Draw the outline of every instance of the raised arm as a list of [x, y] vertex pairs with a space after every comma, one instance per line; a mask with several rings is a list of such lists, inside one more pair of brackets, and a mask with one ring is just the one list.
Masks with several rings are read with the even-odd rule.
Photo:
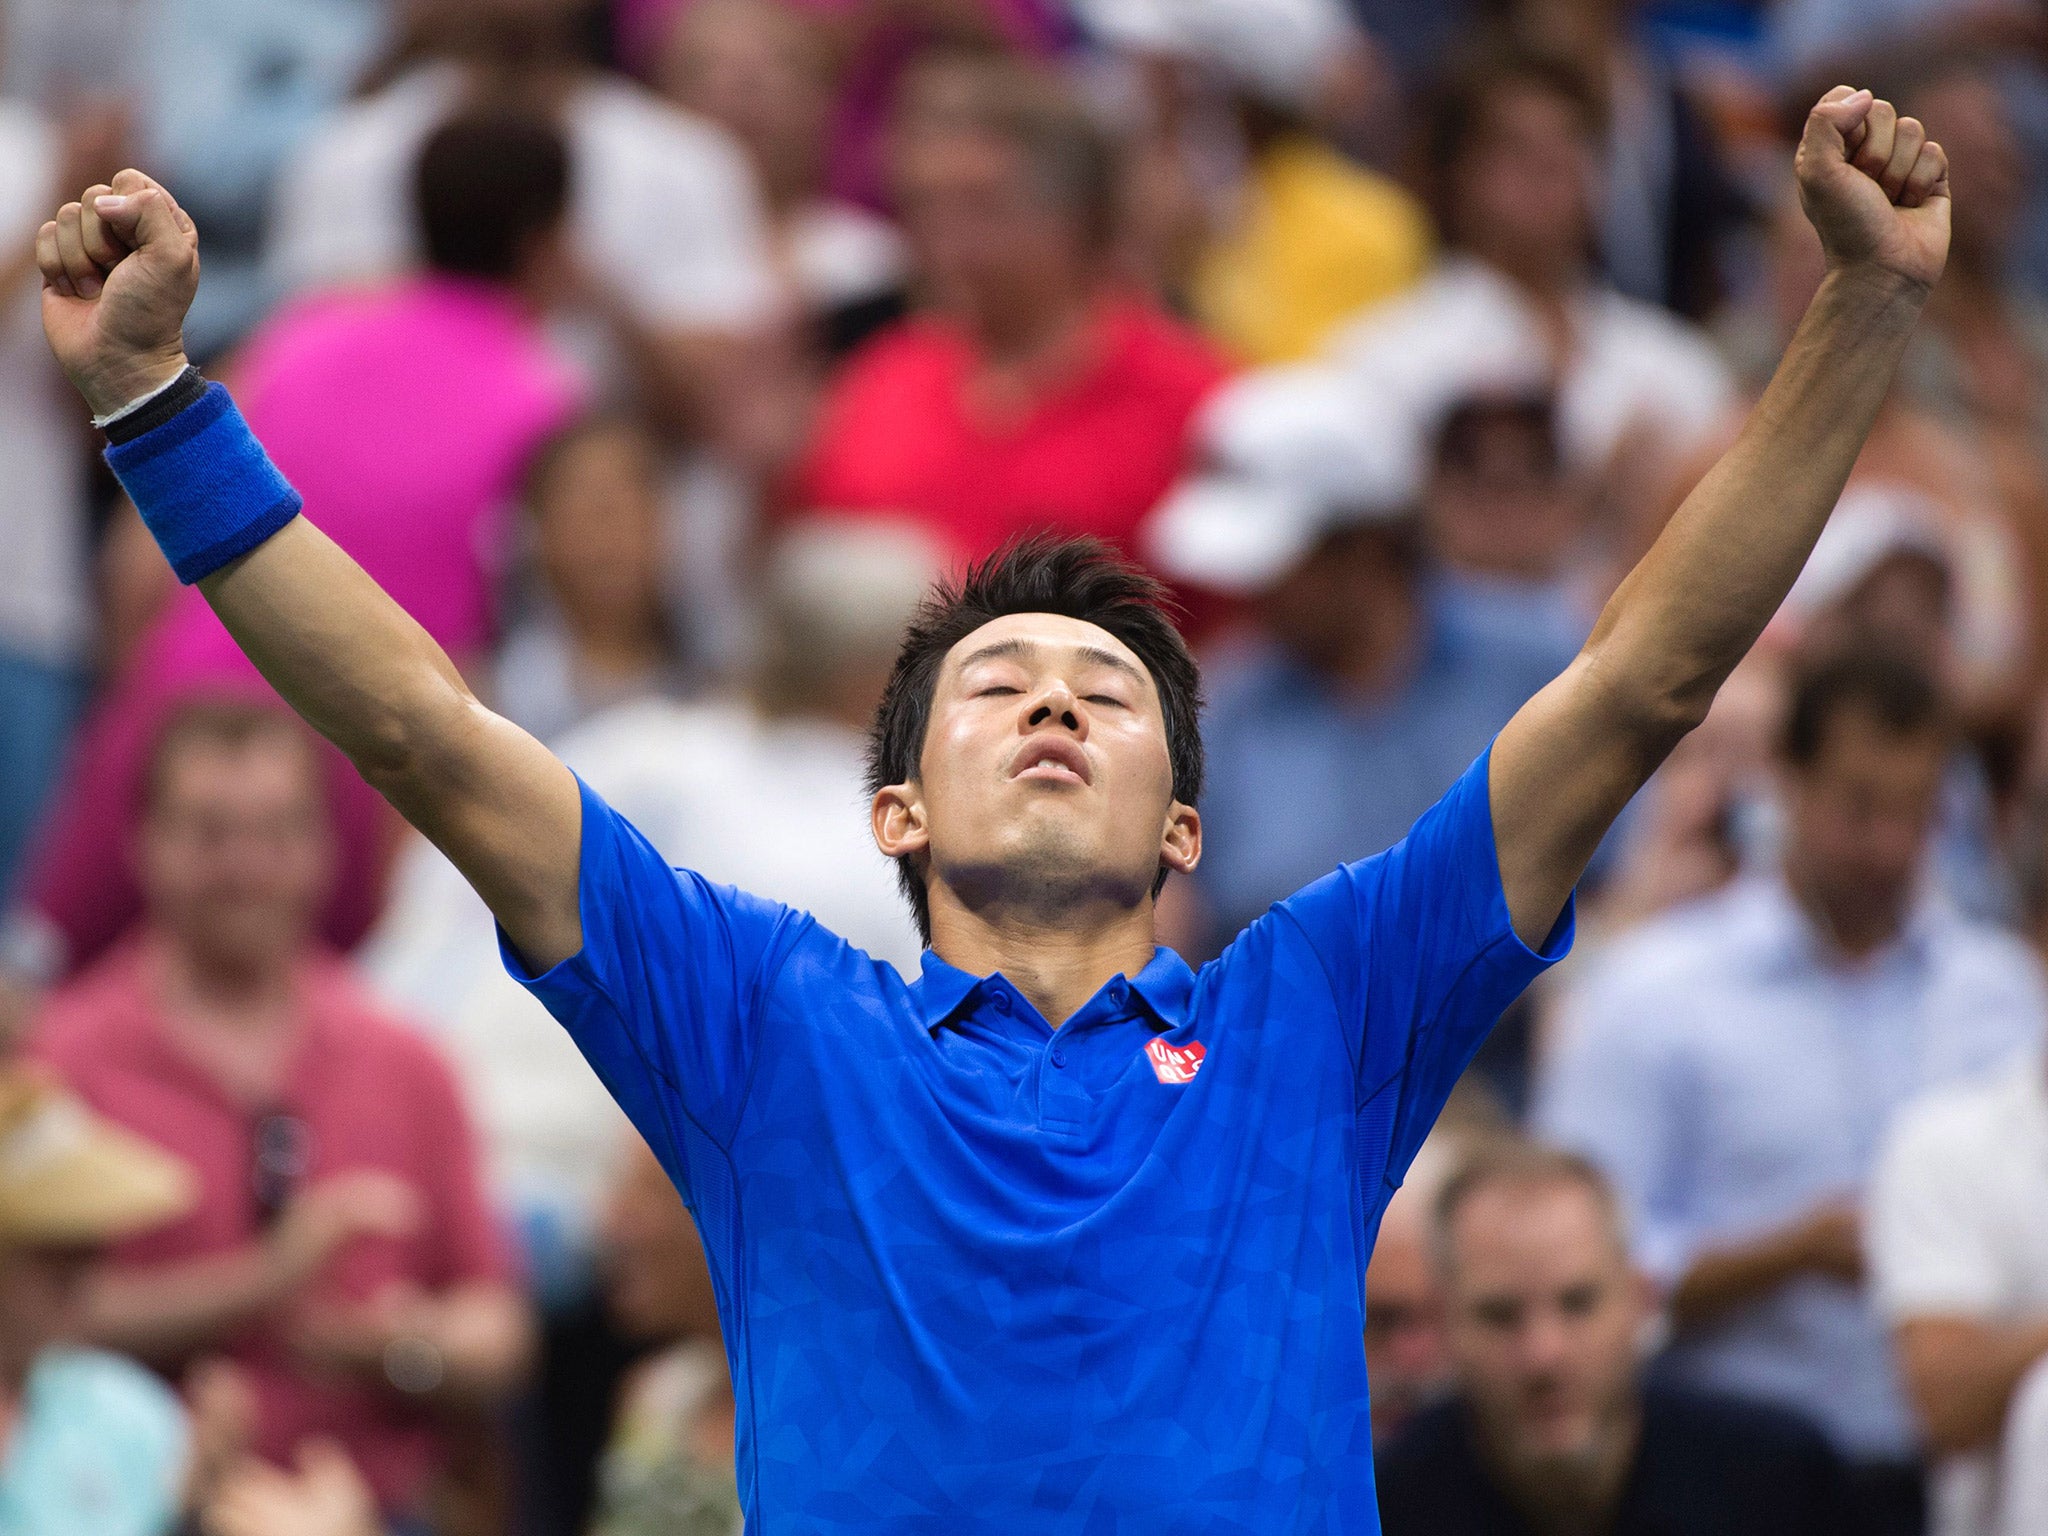
[[1827, 273], [1773, 378], [1732, 447], [1691, 493], [1647, 555], [1613, 595], [1579, 658], [1511, 720], [1493, 749], [1489, 786], [1503, 883], [1515, 929], [1528, 943], [1541, 943], [1611, 822], [1681, 738], [1704, 718], [1720, 685], [1763, 631], [1811, 552], [1874, 422], [1918, 315], [1946, 260], [1950, 208], [1946, 157], [1918, 123], [1864, 92], [1838, 86], [1808, 117], [1796, 161], [1801, 198], [1826, 251]]
[[[246, 552], [198, 578], [200, 588], [233, 636], [279, 693], [463, 871], [499, 919], [529, 965], [543, 968], [578, 952], [582, 941], [576, 895], [581, 803], [572, 775], [533, 738], [479, 705], [441, 649], [357, 564], [304, 517], [295, 517]], [[179, 379], [187, 367], [180, 330], [199, 278], [196, 229], [168, 193], [137, 171], [125, 171], [43, 225], [37, 240], [45, 331], [56, 357], [97, 417], [108, 417]], [[158, 538], [180, 536], [179, 519], [234, 528], [234, 479], [198, 439], [167, 473], [176, 492], [155, 512]]]

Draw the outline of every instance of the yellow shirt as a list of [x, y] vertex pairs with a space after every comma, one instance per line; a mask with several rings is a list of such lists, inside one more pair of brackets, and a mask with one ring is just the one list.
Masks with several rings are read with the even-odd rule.
[[1190, 294], [1198, 318], [1219, 342], [1246, 363], [1261, 365], [1297, 361], [1316, 352], [1332, 327], [1411, 285], [1424, 272], [1432, 252], [1429, 220], [1419, 201], [1391, 180], [1355, 164], [1319, 141], [1304, 137], [1286, 139], [1267, 149], [1253, 170], [1245, 214], [1238, 228], [1218, 239], [1202, 257]]

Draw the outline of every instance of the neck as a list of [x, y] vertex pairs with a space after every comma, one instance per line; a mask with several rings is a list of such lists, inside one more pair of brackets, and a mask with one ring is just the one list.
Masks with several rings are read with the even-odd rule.
[[1872, 906], [1847, 908], [1828, 899], [1821, 885], [1807, 877], [1795, 855], [1788, 854], [1785, 869], [1786, 881], [1797, 903], [1839, 959], [1854, 963], [1864, 960], [1898, 939], [1906, 927], [1904, 912]]
[[1623, 1417], [1606, 1428], [1596, 1446], [1579, 1458], [1532, 1461], [1512, 1455], [1500, 1447], [1482, 1443], [1482, 1453], [1503, 1491], [1542, 1536], [1589, 1536], [1609, 1530], [1639, 1444], [1640, 1412], [1632, 1404]]
[[175, 941], [164, 941], [155, 946], [164, 999], [172, 1013], [184, 1019], [251, 1033], [283, 1032], [293, 1019], [292, 967], [288, 958], [241, 961], [210, 955]]
[[1085, 284], [1061, 285], [1057, 291], [1039, 296], [1036, 302], [1000, 308], [979, 308], [963, 317], [985, 367], [1028, 372], [1044, 369], [1056, 370], [1085, 335], [1092, 295]]
[[1098, 911], [1077, 922], [1078, 912], [1020, 914], [1011, 909], [998, 917], [966, 909], [934, 882], [932, 911], [933, 949], [947, 963], [978, 977], [1000, 972], [1057, 1029], [1116, 975], [1135, 976], [1152, 960], [1156, 944], [1152, 900], [1103, 920]]

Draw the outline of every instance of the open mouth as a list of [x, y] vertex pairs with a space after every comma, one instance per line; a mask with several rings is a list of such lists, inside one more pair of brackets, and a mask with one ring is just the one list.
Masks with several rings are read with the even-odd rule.
[[1075, 743], [1055, 738], [1025, 743], [1013, 759], [1010, 774], [1012, 780], [1028, 780], [1085, 785], [1092, 781], [1086, 754]]

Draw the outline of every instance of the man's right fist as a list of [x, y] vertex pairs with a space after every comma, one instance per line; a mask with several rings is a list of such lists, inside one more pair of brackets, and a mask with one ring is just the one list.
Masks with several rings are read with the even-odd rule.
[[197, 231], [192, 221], [161, 186], [133, 169], [119, 172], [111, 185], [89, 187], [79, 202], [66, 204], [37, 234], [36, 255], [43, 282], [42, 313], [46, 337], [61, 366], [97, 417], [111, 414], [174, 379], [186, 366], [181, 325], [196, 292], [199, 274]]

